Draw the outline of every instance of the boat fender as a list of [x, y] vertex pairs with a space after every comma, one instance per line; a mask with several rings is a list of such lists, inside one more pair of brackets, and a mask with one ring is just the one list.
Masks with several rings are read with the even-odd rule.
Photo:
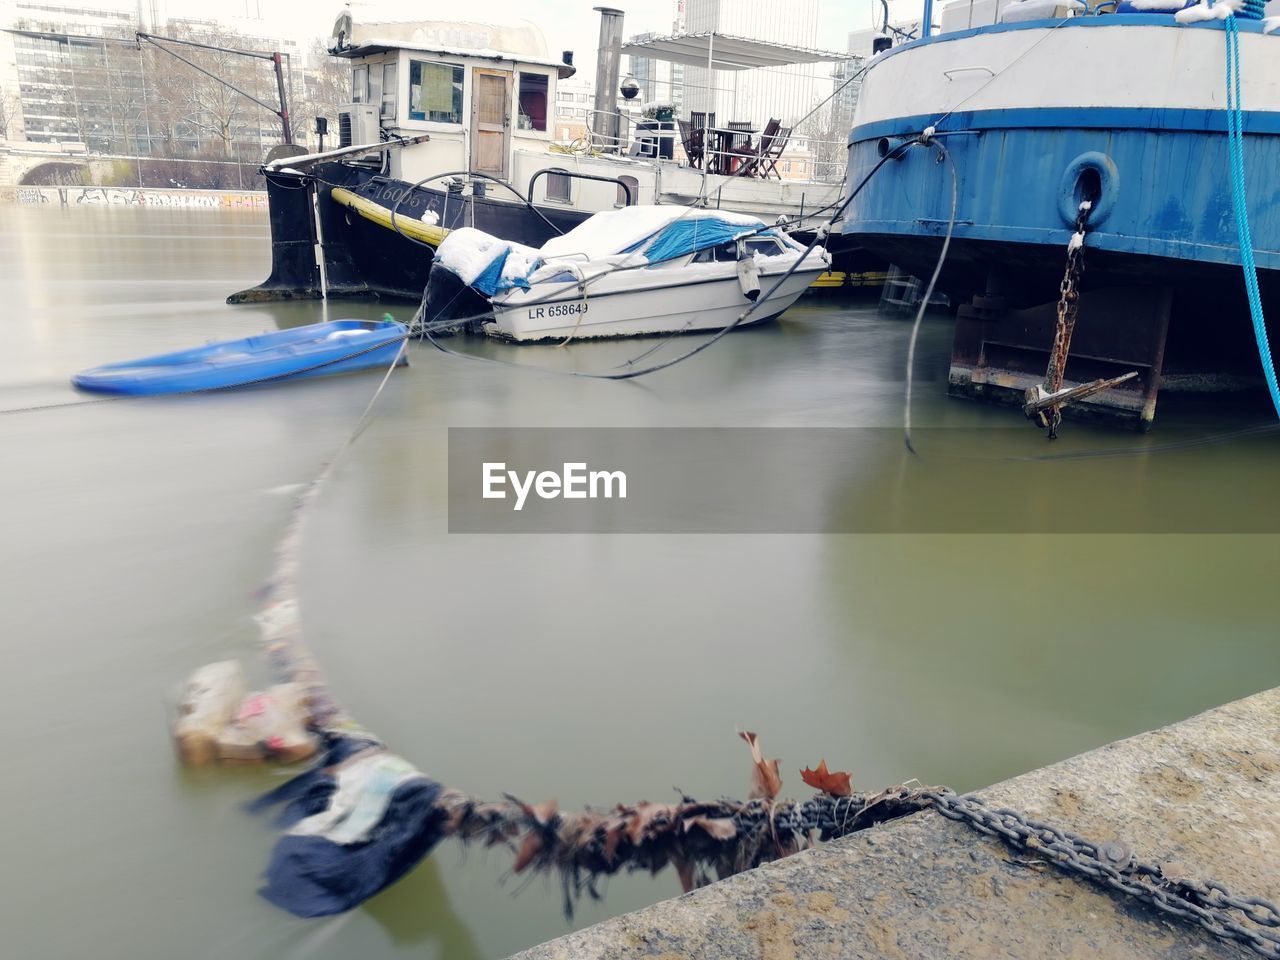
[[753, 302], [757, 300], [761, 292], [760, 273], [753, 254], [748, 254], [737, 261], [737, 275], [742, 292], [747, 299]]

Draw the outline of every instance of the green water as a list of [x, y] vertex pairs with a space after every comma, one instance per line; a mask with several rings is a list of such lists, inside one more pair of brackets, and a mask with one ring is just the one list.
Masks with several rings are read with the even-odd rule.
[[[427, 772], [481, 796], [557, 797], [562, 807], [674, 798], [673, 786], [703, 797], [745, 793], [749, 759], [735, 729], [756, 729], [796, 791], [799, 768], [825, 758], [867, 789], [913, 777], [970, 789], [1280, 682], [1274, 575], [1279, 543], [1275, 535], [449, 536], [446, 521], [446, 426], [893, 426], [899, 422], [907, 326], [864, 307], [798, 306], [780, 324], [735, 334], [691, 362], [633, 384], [594, 382], [462, 361], [416, 345], [379, 402], [376, 418], [324, 492], [303, 550], [302, 597], [310, 640], [350, 712]], [[349, 432], [378, 380], [371, 373], [212, 396], [115, 402], [0, 417], [0, 672], [10, 748], [0, 803], [5, 862], [0, 924], [8, 957], [491, 958], [679, 892], [672, 875], [616, 877], [567, 924], [555, 882], [509, 877], [509, 853], [443, 845], [410, 877], [348, 916], [322, 921], [294, 920], [254, 894], [274, 834], [239, 808], [280, 776], [258, 768], [185, 772], [174, 762], [165, 729], [175, 686], [193, 666], [237, 655], [256, 667], [251, 613], [296, 485], [308, 482]], [[385, 305], [356, 303], [226, 307], [223, 297], [266, 276], [269, 251], [265, 213], [0, 206], [0, 409], [76, 400], [67, 377], [86, 366], [324, 318], [381, 316]], [[1017, 472], [953, 470], [945, 456], [908, 462], [897, 448], [868, 450], [883, 491], [923, 489], [920, 511], [1035, 495], [1051, 509], [1086, 479], [1093, 497], [1162, 480], [1158, 511], [1195, 511], [1208, 502], [1248, 529], [1260, 494], [1277, 488], [1276, 437], [1131, 457], [1070, 462], [1058, 486], [1027, 493]], [[944, 398], [949, 326], [939, 316], [925, 327], [915, 417], [923, 426], [1017, 427], [1016, 413]], [[460, 344], [525, 364], [600, 370], [640, 349], [618, 343], [555, 348]], [[1260, 423], [1267, 409], [1162, 404], [1160, 429]], [[1079, 451], [1139, 442], [1128, 435], [1069, 424], [1056, 450]], [[1042, 436], [992, 430], [990, 457], [1043, 453]]]

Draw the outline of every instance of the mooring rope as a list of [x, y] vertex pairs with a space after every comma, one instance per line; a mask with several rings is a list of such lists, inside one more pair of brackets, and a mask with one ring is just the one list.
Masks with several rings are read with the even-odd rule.
[[373, 410], [405, 352], [409, 340], [407, 331], [395, 355], [352, 430], [318, 474], [295, 499], [285, 530], [276, 548], [272, 573], [259, 594], [259, 611], [256, 617], [260, 640], [267, 661], [278, 676], [302, 685], [315, 723], [326, 730], [351, 732], [360, 729], [333, 698], [323, 674], [303, 640], [297, 581], [304, 524], [310, 508], [339, 463], [371, 422]]
[[945, 145], [940, 141], [933, 141], [949, 169], [951, 181], [951, 199], [950, 212], [943, 243], [935, 267], [917, 310], [909, 339], [905, 378], [904, 417], [903, 440], [908, 451], [918, 455], [911, 438], [911, 414], [914, 374], [915, 356], [919, 333], [922, 323], [948, 255], [957, 217], [958, 205], [958, 176], [954, 162]]
[[1280, 417], [1280, 388], [1278, 384], [1265, 323], [1246, 197], [1243, 137], [1243, 119], [1239, 28], [1235, 13], [1228, 12], [1224, 21], [1224, 32], [1226, 43], [1226, 83], [1228, 142], [1233, 204], [1246, 291], [1257, 349], [1272, 403], [1276, 413]]

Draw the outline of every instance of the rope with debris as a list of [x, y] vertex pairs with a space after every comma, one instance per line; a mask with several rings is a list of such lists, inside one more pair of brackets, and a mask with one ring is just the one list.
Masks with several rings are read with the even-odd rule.
[[598, 900], [597, 878], [622, 872], [673, 867], [686, 891], [862, 829], [929, 808], [1097, 886], [1134, 897], [1173, 917], [1197, 924], [1219, 939], [1241, 943], [1260, 956], [1280, 960], [1280, 909], [1259, 897], [1235, 897], [1221, 884], [1167, 873], [1162, 866], [1141, 862], [1123, 844], [1094, 842], [1007, 809], [989, 809], [981, 797], [959, 797], [947, 788], [905, 784], [871, 794], [853, 792], [850, 774], [830, 771], [824, 762], [800, 775], [818, 794], [805, 801], [777, 800], [782, 786], [778, 760], [765, 758], [755, 733], [741, 733], [753, 756], [749, 799], [702, 801], [683, 795], [678, 803], [620, 804], [608, 810], [560, 813], [554, 801], [535, 806], [510, 795], [490, 803], [439, 783], [393, 753], [355, 722], [333, 696], [318, 662], [304, 642], [298, 588], [300, 548], [310, 510], [347, 451], [361, 435], [401, 356], [397, 354], [347, 440], [297, 499], [275, 553], [272, 575], [262, 590], [257, 620], [262, 651], [279, 680], [302, 686], [314, 726], [327, 741], [326, 759], [250, 805], [256, 811], [285, 804], [279, 823], [288, 828], [274, 848], [262, 895], [303, 918], [330, 915], [353, 909], [409, 872], [444, 838], [506, 846], [514, 851], [513, 871], [558, 874], [568, 915], [584, 894]]
[[778, 800], [782, 785], [778, 760], [765, 759], [755, 733], [742, 733], [753, 759], [750, 799], [702, 801], [683, 795], [677, 803], [623, 803], [607, 810], [561, 813], [554, 801], [536, 806], [509, 795], [490, 803], [439, 783], [388, 751], [334, 700], [315, 658], [304, 644], [297, 592], [298, 554], [307, 513], [340, 459], [367, 423], [373, 400], [349, 440], [298, 499], [275, 556], [275, 575], [265, 591], [258, 621], [267, 659], [281, 679], [305, 686], [314, 722], [328, 741], [327, 757], [319, 764], [254, 803], [255, 810], [286, 803], [281, 822], [291, 828], [276, 844], [262, 894], [277, 905], [306, 918], [351, 910], [407, 873], [444, 838], [512, 849], [514, 871], [558, 875], [568, 916], [583, 895], [599, 900], [598, 878], [626, 871], [674, 869], [686, 891], [869, 827], [929, 808], [1073, 876], [1142, 901], [1169, 916], [1197, 924], [1219, 939], [1237, 942], [1268, 960], [1280, 960], [1280, 909], [1262, 898], [1233, 896], [1222, 884], [1169, 872], [1166, 866], [1141, 861], [1121, 842], [1097, 843], [1008, 809], [990, 809], [979, 796], [958, 796], [947, 788], [905, 784], [874, 793], [854, 793], [849, 773], [829, 771], [824, 761], [800, 774], [819, 793], [806, 801]]

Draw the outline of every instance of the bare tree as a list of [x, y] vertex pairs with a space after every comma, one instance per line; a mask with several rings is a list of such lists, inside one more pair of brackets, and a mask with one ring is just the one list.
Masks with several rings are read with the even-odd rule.
[[313, 130], [315, 118], [321, 116], [336, 120], [338, 109], [351, 101], [351, 76], [349, 63], [329, 54], [326, 41], [315, 39], [306, 54], [306, 61], [302, 68], [302, 93], [291, 110], [296, 137], [300, 142]]
[[9, 139], [11, 134], [15, 132], [22, 119], [22, 111], [20, 99], [14, 95], [0, 92], [0, 140]]
[[814, 155], [813, 179], [822, 182], [838, 182], [843, 179], [847, 163], [847, 144], [849, 129], [847, 122], [840, 111], [828, 108], [818, 112], [806, 125], [806, 133], [810, 137]]
[[198, 147], [198, 137], [187, 137], [188, 93], [192, 86], [192, 69], [152, 46], [144, 48], [143, 70], [145, 78], [146, 121], [152, 140], [152, 152], [158, 156], [173, 157], [187, 155]]
[[272, 119], [268, 110], [274, 110], [278, 95], [271, 64], [264, 59], [245, 56], [232, 51], [258, 49], [262, 42], [214, 24], [168, 23], [165, 35], [225, 49], [219, 50], [166, 44], [161, 38], [148, 60], [152, 131], [165, 141], [185, 140], [197, 153], [212, 153], [230, 159], [247, 153], [259, 161], [267, 143], [280, 140], [278, 121]]

